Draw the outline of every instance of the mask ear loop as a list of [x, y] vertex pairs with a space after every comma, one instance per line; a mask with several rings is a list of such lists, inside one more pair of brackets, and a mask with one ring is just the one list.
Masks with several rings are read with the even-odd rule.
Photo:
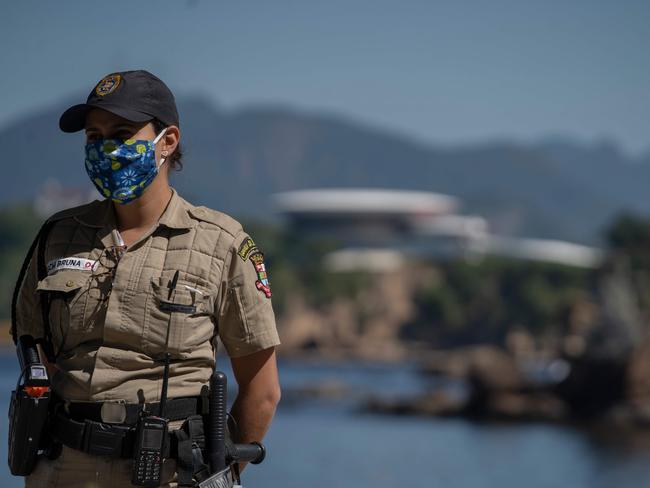
[[[155, 148], [155, 144], [156, 145], [166, 132], [167, 128], [165, 127], [155, 138], [152, 142]], [[159, 163], [157, 166], [158, 170], [166, 160], [166, 157], [161, 157], [160, 165]]]

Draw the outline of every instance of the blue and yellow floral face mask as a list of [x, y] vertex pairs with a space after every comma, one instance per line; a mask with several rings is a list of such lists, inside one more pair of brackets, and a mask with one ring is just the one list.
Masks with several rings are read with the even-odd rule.
[[86, 144], [85, 151], [86, 155], [85, 166], [91, 181], [102, 195], [118, 203], [125, 204], [139, 198], [155, 178], [158, 173], [159, 168], [164, 162], [165, 158], [161, 158], [160, 166], [156, 163], [155, 146], [167, 129], [163, 129], [153, 141], [129, 139], [130, 140], [104, 139]]

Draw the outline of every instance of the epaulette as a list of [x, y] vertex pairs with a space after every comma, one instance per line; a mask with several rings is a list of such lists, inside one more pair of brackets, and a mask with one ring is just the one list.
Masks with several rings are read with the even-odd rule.
[[99, 200], [94, 200], [94, 201], [74, 207], [68, 208], [55, 213], [46, 220], [50, 222], [60, 220], [67, 218], [85, 214], [88, 211], [95, 206], [102, 202]]
[[190, 208], [189, 212], [195, 219], [215, 224], [233, 236], [237, 235], [242, 229], [242, 225], [237, 220], [222, 212], [202, 206]]

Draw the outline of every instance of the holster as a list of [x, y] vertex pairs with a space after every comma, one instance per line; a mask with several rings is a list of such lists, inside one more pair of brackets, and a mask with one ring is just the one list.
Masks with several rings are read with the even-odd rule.
[[10, 422], [9, 429], [9, 443], [8, 462], [12, 475], [25, 476], [31, 474], [37, 461], [38, 451], [47, 448], [48, 435], [44, 435], [49, 398], [34, 399], [26, 394], [20, 389], [16, 389], [11, 396], [9, 415]]

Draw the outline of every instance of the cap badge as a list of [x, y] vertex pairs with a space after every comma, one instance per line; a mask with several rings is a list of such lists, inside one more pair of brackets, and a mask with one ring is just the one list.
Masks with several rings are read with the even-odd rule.
[[122, 77], [118, 74], [111, 74], [102, 79], [97, 85], [95, 89], [95, 93], [99, 96], [105, 96], [113, 92], [119, 85]]

